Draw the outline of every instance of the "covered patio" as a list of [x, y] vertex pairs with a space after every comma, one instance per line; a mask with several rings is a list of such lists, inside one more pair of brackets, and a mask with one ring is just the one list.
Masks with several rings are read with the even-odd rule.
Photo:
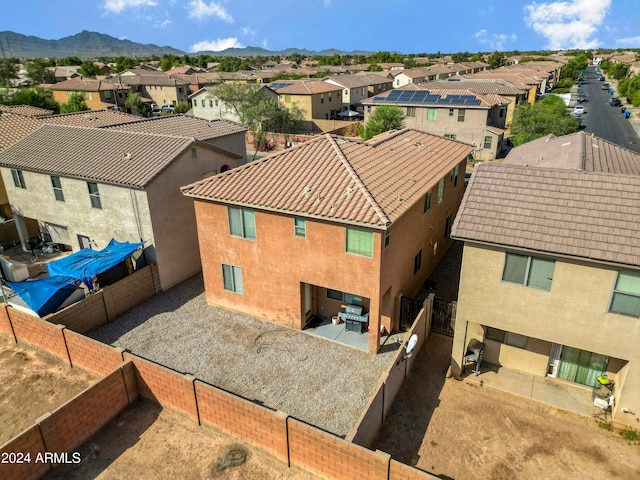
[[[356, 331], [347, 330], [344, 322], [334, 324], [330, 318], [322, 316], [315, 316], [302, 331], [307, 334], [326, 339], [364, 351], [368, 353], [369, 347], [368, 343], [369, 336], [367, 331], [360, 333]], [[396, 342], [396, 337], [402, 338], [402, 333], [398, 335], [385, 335], [380, 337], [380, 346]]]

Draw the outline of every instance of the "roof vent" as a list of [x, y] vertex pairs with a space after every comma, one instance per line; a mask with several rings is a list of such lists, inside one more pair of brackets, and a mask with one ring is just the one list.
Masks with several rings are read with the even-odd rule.
[[317, 196], [317, 203], [320, 203], [323, 199], [323, 198], [319, 193]]
[[418, 141], [414, 143], [414, 145], [419, 148], [420, 147], [422, 147], [422, 143]]
[[126, 160], [131, 160], [132, 156], [132, 154], [128, 152], [123, 154], [123, 159]]
[[398, 195], [397, 198], [398, 201], [401, 202], [403, 201], [403, 199], [401, 195]]
[[302, 192], [302, 196], [307, 196], [311, 191], [312, 190], [308, 187], [304, 187], [303, 191]]
[[353, 193], [353, 189], [348, 187], [348, 188], [345, 189], [345, 193], [343, 194], [347, 197], [350, 197]]
[[562, 146], [563, 147], [565, 147], [571, 145], [571, 142], [565, 142], [567, 143], [563, 143]]

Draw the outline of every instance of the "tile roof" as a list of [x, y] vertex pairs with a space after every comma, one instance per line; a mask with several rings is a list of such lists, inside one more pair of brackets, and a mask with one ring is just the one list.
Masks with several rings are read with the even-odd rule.
[[168, 86], [172, 87], [189, 85], [188, 81], [175, 78], [162, 74], [159, 75], [155, 74], [143, 74], [141, 75], [114, 75], [105, 79], [112, 89], [114, 85], [118, 85], [122, 84], [127, 85], [158, 86]]
[[330, 81], [334, 82], [344, 88], [356, 88], [367, 87], [371, 84], [366, 77], [362, 75], [352, 74], [343, 74], [339, 75], [334, 75], [328, 76], [322, 79], [324, 81]]
[[559, 137], [551, 135], [523, 144], [511, 150], [503, 162], [504, 164], [533, 166], [538, 167], [563, 168], [586, 171], [640, 176], [640, 154], [607, 141], [594, 135], [587, 135], [583, 131]]
[[383, 133], [366, 142], [328, 134], [320, 136], [298, 146], [181, 188], [185, 195], [221, 203], [243, 205], [258, 209], [264, 209], [346, 223], [382, 228], [395, 221], [426, 194], [438, 181], [472, 152], [474, 146], [411, 129]]
[[95, 92], [109, 90], [113, 90], [113, 84], [107, 81], [87, 78], [79, 76], [81, 77], [76, 77], [53, 84], [48, 87], [49, 89], [59, 91], [78, 91]]
[[17, 142], [37, 129], [42, 125], [42, 121], [35, 118], [21, 115], [2, 113], [0, 116], [0, 151]]
[[342, 87], [330, 84], [321, 80], [315, 81], [297, 82], [277, 90], [277, 93], [283, 95], [310, 95], [337, 91], [342, 92]]
[[450, 77], [449, 79], [432, 81], [422, 84], [425, 88], [442, 89], [440, 88], [453, 89], [469, 90], [476, 93], [483, 94], [493, 94], [513, 96], [525, 94], [527, 89], [518, 88], [506, 81], [498, 78], [492, 79], [469, 79], [462, 77]]
[[568, 256], [635, 266], [640, 264], [640, 177], [632, 176], [502, 164], [484, 164], [477, 166], [467, 188], [452, 230], [452, 238], [464, 241], [472, 241], [529, 250], [547, 254]]
[[387, 84], [393, 84], [393, 79], [385, 75], [381, 75], [373, 73], [362, 72], [355, 75], [362, 76], [367, 78], [370, 85]]
[[147, 133], [162, 135], [170, 135], [187, 137], [191, 137], [201, 141], [204, 141], [229, 135], [240, 133], [244, 134], [248, 129], [244, 126], [234, 122], [226, 120], [207, 120], [191, 116], [177, 114], [141, 119], [136, 116], [134, 121], [105, 127], [114, 130]]
[[56, 175], [73, 177], [102, 182], [142, 188], [152, 180], [184, 150], [195, 143], [192, 138], [163, 135], [155, 135], [104, 129], [54, 125], [44, 125], [30, 135], [6, 149], [0, 152], [0, 166]]
[[[480, 105], [464, 104], [460, 104], [469, 109], [476, 108], [487, 108], [495, 105], [511, 103], [509, 99], [494, 94], [482, 95], [469, 90], [449, 89], [434, 89], [425, 87], [423, 84], [410, 84], [398, 88], [382, 92], [372, 97], [362, 100], [361, 104], [370, 105], [376, 104], [375, 99], [385, 98], [393, 92], [408, 90], [422, 90], [427, 91], [442, 98], [446, 98], [450, 95], [455, 96], [465, 95], [474, 97], [480, 101]], [[389, 102], [384, 104], [411, 105], [435, 105], [438, 107], [445, 107], [450, 108], [451, 105], [458, 105], [454, 103], [427, 103], [423, 101], [419, 102], [404, 102]]]
[[53, 110], [48, 110], [43, 108], [30, 106], [31, 105], [0, 105], [0, 112], [4, 112], [27, 116], [34, 117], [45, 115], [50, 115], [54, 113]]

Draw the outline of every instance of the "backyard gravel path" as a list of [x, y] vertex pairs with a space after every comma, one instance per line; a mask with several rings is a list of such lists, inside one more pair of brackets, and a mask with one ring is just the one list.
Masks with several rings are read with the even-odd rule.
[[115, 321], [89, 334], [93, 338], [112, 345], [125, 348], [133, 353], [184, 373], [189, 373], [206, 382], [283, 412], [342, 437], [354, 426], [384, 370], [389, 368], [394, 351], [373, 355], [301, 332], [258, 320], [246, 314], [219, 309], [206, 304], [202, 276], [197, 275], [128, 312]]

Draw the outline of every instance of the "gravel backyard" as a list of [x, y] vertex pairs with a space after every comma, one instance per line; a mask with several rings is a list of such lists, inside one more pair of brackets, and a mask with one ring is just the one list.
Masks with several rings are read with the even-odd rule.
[[343, 437], [354, 426], [382, 374], [392, 361], [393, 351], [373, 355], [301, 332], [258, 320], [248, 315], [220, 309], [206, 305], [202, 276], [196, 275], [130, 311], [115, 321], [89, 334], [93, 338], [108, 344], [125, 348], [133, 353], [184, 373], [189, 373], [206, 382], [283, 412]]

